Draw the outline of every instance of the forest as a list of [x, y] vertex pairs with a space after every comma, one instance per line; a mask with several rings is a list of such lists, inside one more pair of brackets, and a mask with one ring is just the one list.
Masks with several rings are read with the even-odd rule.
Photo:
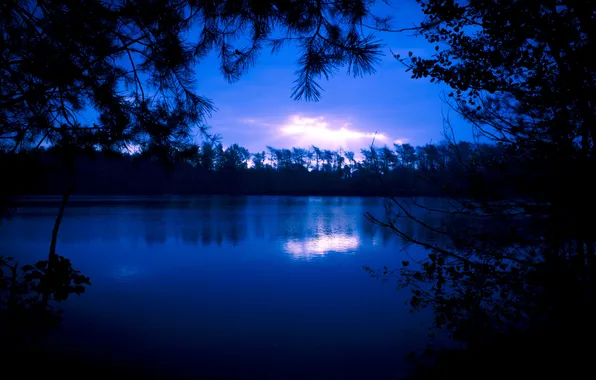
[[[351, 151], [321, 149], [315, 146], [307, 148], [280, 148], [268, 147], [265, 151], [253, 153], [235, 143], [225, 148], [217, 141], [205, 140], [201, 145], [189, 144], [181, 149], [170, 151], [165, 159], [157, 151], [149, 149], [140, 150], [132, 154], [89, 146], [76, 149], [72, 168], [61, 165], [64, 149], [59, 146], [21, 151], [17, 153], [4, 152], [0, 157], [8, 171], [4, 177], [14, 178], [7, 183], [13, 184], [11, 195], [36, 194], [63, 194], [64, 184], [74, 181], [73, 194], [157, 195], [162, 194], [216, 194], [283, 195], [434, 196], [449, 194], [467, 194], [481, 182], [498, 184], [501, 171], [506, 163], [504, 146], [499, 144], [476, 144], [467, 142], [428, 144], [421, 146], [402, 144], [361, 149], [359, 158]], [[510, 187], [502, 190], [501, 196], [517, 191]], [[467, 169], [473, 166], [475, 170], [473, 177]], [[36, 173], [26, 177], [21, 173]]]
[[[100, 0], [44, 1], [3, 1], [0, 22], [0, 165], [3, 173], [0, 202], [20, 194], [62, 194], [50, 240], [46, 259], [28, 265], [0, 255], [0, 335], [5, 347], [14, 349], [59, 326], [54, 307], [70, 295], [83, 293], [91, 280], [73, 268], [69, 259], [58, 254], [60, 224], [71, 194], [317, 194], [385, 196], [395, 212], [371, 221], [429, 254], [415, 263], [405, 256], [399, 268], [365, 268], [372, 277], [390, 281], [409, 293], [411, 312], [427, 310], [432, 314], [432, 329], [463, 345], [466, 350], [434, 350], [434, 366], [421, 366], [422, 379], [520, 376], [532, 378], [560, 375], [578, 379], [591, 370], [589, 344], [596, 339], [596, 236], [593, 231], [595, 182], [588, 178], [596, 169], [596, 61], [594, 57], [596, 3], [589, 0], [522, 0], [494, 1], [415, 0], [422, 20], [392, 20], [405, 14], [394, 4], [388, 15], [377, 13], [373, 1], [274, 0], [269, 2], [230, 0], [200, 1], [179, 0], [107, 1]], [[382, 55], [389, 52], [412, 80], [441, 84], [446, 89], [445, 104], [490, 145], [450, 141], [416, 147], [407, 144], [367, 149], [357, 153], [326, 151], [314, 147], [274, 148], [252, 153], [236, 144], [225, 148], [209, 135], [207, 122], [216, 105], [196, 87], [201, 79], [194, 67], [215, 51], [222, 77], [232, 84], [257, 63], [259, 52], [274, 53], [291, 44], [298, 49], [294, 86], [287, 91], [294, 100], [320, 101], [325, 80], [343, 71], [356, 77], [374, 73]], [[431, 226], [411, 213], [399, 196], [452, 196], [450, 209], [433, 210], [446, 222]], [[394, 53], [380, 38], [383, 33], [413, 34], [427, 42], [428, 48]], [[397, 222], [401, 217], [446, 238], [439, 241], [410, 233]], [[198, 133], [205, 143], [188, 145]], [[400, 91], [399, 81], [386, 84], [393, 91]], [[71, 366], [58, 366], [60, 377]], [[93, 122], [81, 115], [93, 111]], [[48, 375], [45, 364], [35, 366]], [[137, 147], [124, 155], [125, 147]]]

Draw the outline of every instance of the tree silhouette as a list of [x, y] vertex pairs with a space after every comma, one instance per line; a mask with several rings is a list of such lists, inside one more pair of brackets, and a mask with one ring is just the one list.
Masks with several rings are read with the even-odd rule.
[[[226, 154], [216, 138], [209, 133], [206, 120], [214, 108], [210, 100], [195, 91], [195, 65], [211, 51], [219, 52], [221, 73], [230, 81], [235, 81], [255, 62], [260, 51], [268, 49], [274, 52], [290, 42], [298, 44], [301, 50], [293, 95], [295, 99], [318, 100], [321, 95], [320, 78], [327, 78], [344, 65], [354, 76], [374, 72], [373, 66], [380, 52], [380, 44], [358, 26], [371, 17], [369, 1], [323, 2], [318, 0], [272, 1], [116, 0], [76, 0], [70, 1], [10, 0], [2, 3], [0, 21], [0, 149], [13, 153], [32, 148], [38, 150], [45, 145], [52, 147], [57, 166], [67, 169], [52, 181], [60, 185], [64, 198], [54, 230], [48, 260], [39, 280], [42, 285], [73, 277], [70, 262], [56, 254], [56, 241], [61, 218], [68, 198], [78, 180], [76, 167], [82, 155], [101, 151], [112, 157], [139, 149], [147, 159], [159, 159], [168, 163], [191, 160], [205, 171], [243, 167], [248, 158], [246, 150], [236, 149]], [[42, 310], [61, 288], [34, 285], [36, 290], [42, 289]], [[189, 145], [196, 130], [208, 138], [200, 157], [196, 157], [197, 148]], [[23, 186], [21, 173], [13, 177], [4, 177], [3, 181], [12, 183], [13, 190]], [[2, 189], [2, 215], [8, 207], [3, 200], [12, 194], [8, 189]], [[15, 265], [3, 259], [0, 265], [11, 269], [15, 280]], [[14, 289], [1, 287], [0, 292], [15, 295]], [[0, 272], [0, 284], [7, 285], [4, 274]], [[164, 186], [160, 179], [152, 174], [150, 178]], [[28, 297], [28, 292], [21, 292], [19, 296]], [[240, 40], [248, 42], [241, 47]]]
[[[385, 196], [387, 187], [392, 190], [391, 194], [403, 196], [434, 196], [442, 194], [444, 185], [449, 185], [452, 195], [468, 192], [472, 184], [462, 174], [462, 163], [469, 166], [473, 160], [486, 162], [502, 157], [501, 146], [460, 142], [455, 148], [443, 143], [436, 145], [427, 144], [421, 147], [411, 147], [412, 154], [407, 163], [399, 160], [403, 147], [395, 144], [393, 149], [386, 146], [368, 148], [361, 159], [357, 159], [354, 153], [340, 150], [322, 150], [322, 164], [317, 168], [316, 148], [269, 148], [271, 155], [264, 152], [251, 154], [245, 147], [234, 144], [227, 147], [205, 140], [201, 145], [189, 145], [186, 149], [176, 151], [167, 165], [164, 161], [155, 159], [150, 147], [136, 152], [114, 155], [111, 151], [79, 148], [73, 174], [55, 162], [62, 156], [63, 147], [44, 148], [16, 153], [0, 153], [0, 162], [11, 169], [6, 175], [11, 177], [23, 172], [36, 173], [35, 181], [20, 184], [11, 191], [21, 194], [60, 194], [63, 179], [73, 175], [78, 194], [221, 194], [368, 195]], [[477, 163], [476, 167], [481, 173], [480, 179], [488, 181], [497, 175], [494, 168]], [[434, 152], [434, 166], [429, 169], [427, 155], [416, 156], [416, 151], [422, 152], [427, 150]], [[453, 162], [458, 152], [468, 148], [470, 157]], [[423, 181], [419, 177], [431, 174], [435, 177], [435, 181]], [[231, 181], [235, 184], [233, 188], [227, 185]], [[377, 165], [376, 157], [383, 162]]]
[[[381, 45], [357, 26], [371, 17], [369, 2], [273, 1], [269, 2], [226, 0], [218, 1], [148, 0], [47, 2], [31, 1], [10, 1], [3, 5], [3, 15], [0, 21], [2, 48], [0, 79], [0, 136], [4, 145], [17, 151], [22, 145], [33, 146], [61, 141], [79, 146], [94, 145], [120, 150], [134, 144], [175, 149], [188, 140], [192, 129], [207, 133], [206, 118], [214, 108], [209, 100], [195, 92], [195, 64], [211, 51], [219, 52], [221, 73], [230, 81], [235, 81], [256, 62], [259, 52], [266, 48], [274, 52], [291, 42], [302, 48], [293, 95], [297, 99], [318, 100], [322, 90], [317, 80], [331, 75], [343, 65], [355, 75], [373, 72]], [[238, 40], [248, 36], [247, 45], [243, 48]], [[90, 110], [97, 115], [94, 121], [88, 121]]]
[[[412, 29], [435, 47], [431, 57], [419, 57], [411, 53], [406, 58], [396, 55], [415, 79], [427, 78], [431, 81], [448, 85], [451, 89], [446, 98], [447, 103], [473, 126], [477, 135], [493, 142], [498, 149], [488, 160], [465, 144], [457, 143], [451, 129], [446, 130], [454, 155], [446, 163], [457, 179], [474, 185], [464, 193], [450, 198], [445, 209], [425, 211], [441, 213], [444, 221], [426, 227], [449, 238], [447, 245], [411, 236], [398, 228], [396, 218], [418, 219], [411, 209], [425, 207], [414, 200], [408, 204], [394, 199], [390, 202], [392, 217], [382, 221], [371, 215], [372, 220], [391, 229], [408, 241], [430, 250], [427, 260], [419, 263], [404, 262], [400, 280], [413, 291], [412, 308], [431, 307], [435, 314], [434, 327], [446, 327], [453, 335], [478, 351], [515, 333], [533, 334], [531, 338], [500, 346], [536, 350], [542, 358], [562, 352], [541, 337], [548, 335], [568, 344], [580, 336], [592, 336], [591, 321], [594, 299], [594, 249], [596, 237], [589, 226], [594, 213], [594, 185], [585, 181], [585, 174], [594, 172], [594, 119], [596, 112], [593, 100], [596, 68], [588, 53], [593, 48], [595, 3], [588, 1], [475, 1], [419, 0], [426, 19]], [[417, 149], [417, 155], [432, 179], [437, 163], [435, 150], [429, 146]], [[445, 183], [445, 193], [450, 196], [458, 183]], [[491, 176], [487, 177], [483, 171], [491, 167]]]

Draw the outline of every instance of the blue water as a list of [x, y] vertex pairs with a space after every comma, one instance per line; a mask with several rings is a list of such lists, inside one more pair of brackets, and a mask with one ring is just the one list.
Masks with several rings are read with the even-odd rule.
[[[68, 354], [136, 363], [151, 372], [193, 376], [216, 374], [224, 378], [301, 379], [348, 379], [395, 378], [408, 372], [408, 366], [403, 359], [411, 350], [422, 347], [427, 340], [423, 314], [410, 314], [405, 304], [409, 293], [397, 290], [394, 282], [382, 282], [369, 277], [362, 266], [397, 268], [407, 256], [422, 254], [413, 246], [402, 252], [403, 244], [392, 232], [372, 225], [363, 215], [367, 210], [382, 218], [384, 214], [383, 200], [374, 198], [318, 197], [222, 197], [118, 198], [75, 198], [66, 210], [58, 241], [58, 253], [71, 259], [75, 267], [91, 277], [92, 285], [82, 296], [74, 296], [61, 306], [66, 310], [63, 330], [53, 335], [47, 344]], [[46, 258], [57, 207], [50, 197], [43, 202], [21, 207], [12, 219], [0, 225], [0, 254], [16, 257], [23, 264]], [[403, 225], [404, 230], [414, 232], [414, 225]]]

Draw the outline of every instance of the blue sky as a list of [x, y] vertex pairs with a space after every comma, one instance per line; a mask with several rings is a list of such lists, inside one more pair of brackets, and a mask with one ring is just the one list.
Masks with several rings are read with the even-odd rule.
[[[222, 134], [224, 146], [236, 143], [246, 147], [252, 152], [264, 151], [267, 145], [279, 148], [296, 147], [307, 147], [314, 144], [322, 148], [352, 150], [357, 152], [371, 143], [376, 131], [376, 145], [392, 144], [397, 141], [418, 145], [441, 140], [443, 129], [443, 114], [449, 111], [441, 96], [447, 87], [431, 83], [427, 80], [413, 80], [401, 64], [392, 55], [390, 51], [403, 55], [411, 51], [420, 55], [431, 54], [433, 47], [421, 37], [413, 37], [410, 32], [400, 33], [376, 33], [386, 45], [384, 49], [385, 55], [377, 66], [376, 74], [353, 78], [343, 70], [330, 80], [321, 82], [324, 89], [323, 98], [318, 102], [297, 101], [290, 99], [298, 57], [297, 49], [290, 45], [275, 55], [263, 50], [257, 64], [236, 83], [229, 84], [219, 72], [217, 54], [213, 53], [196, 67], [199, 93], [211, 99], [217, 108], [209, 122], [214, 133]], [[376, 13], [382, 15], [389, 13], [394, 17], [394, 27], [408, 27], [423, 16], [414, 0], [396, 2], [392, 9], [386, 6], [376, 8]], [[462, 122], [452, 111], [450, 117], [458, 139], [471, 140], [471, 127]]]

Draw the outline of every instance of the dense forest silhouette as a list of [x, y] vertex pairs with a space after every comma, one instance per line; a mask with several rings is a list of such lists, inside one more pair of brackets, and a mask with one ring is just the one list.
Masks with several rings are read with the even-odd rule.
[[[493, 196], [508, 197], [517, 191], [514, 187], [501, 184], [503, 167], [508, 164], [504, 155], [506, 148], [498, 144], [476, 144], [467, 142], [431, 144], [416, 147], [409, 144], [396, 144], [392, 147], [370, 147], [359, 152], [361, 159], [356, 159], [355, 152], [321, 149], [315, 146], [308, 148], [277, 149], [269, 146], [266, 151], [252, 153], [236, 144], [224, 148], [221, 143], [206, 141], [199, 145], [190, 145], [181, 150], [171, 151], [167, 162], [150, 150], [140, 151], [133, 154], [82, 147], [75, 152], [74, 171], [66, 171], [59, 161], [64, 152], [60, 146], [0, 154], [0, 159], [9, 170], [4, 175], [13, 186], [12, 195], [35, 194], [62, 194], [64, 182], [74, 181], [73, 193], [93, 195], [228, 194], [257, 195], [296, 195], [429, 196], [469, 194], [479, 182], [501, 187], [501, 193], [494, 192]], [[475, 167], [476, 175], [469, 175], [467, 168]], [[21, 173], [36, 173], [24, 178]]]

